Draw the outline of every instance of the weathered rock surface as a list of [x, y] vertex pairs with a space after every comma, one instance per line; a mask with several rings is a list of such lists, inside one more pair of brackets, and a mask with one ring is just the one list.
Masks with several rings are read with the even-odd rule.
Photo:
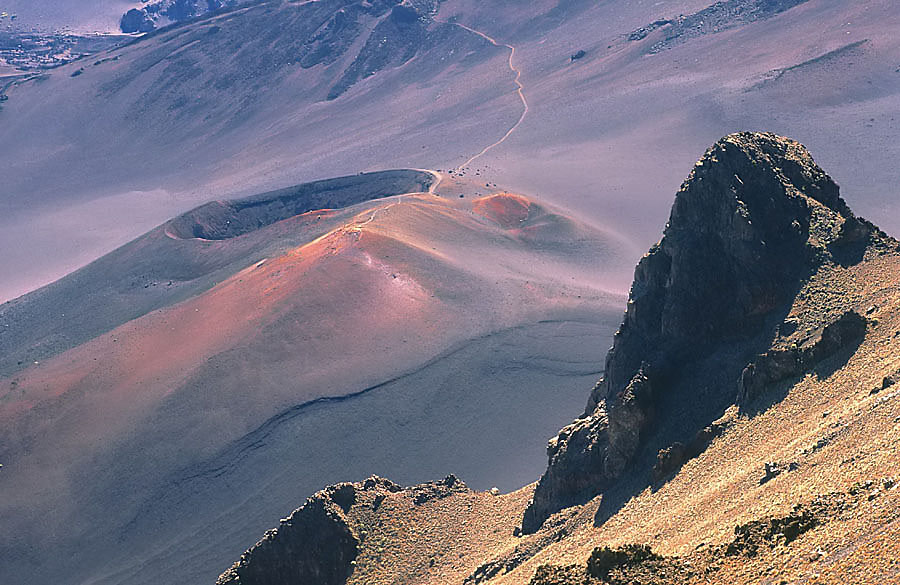
[[310, 497], [303, 506], [296, 510], [275, 529], [268, 531], [260, 541], [241, 556], [240, 560], [219, 577], [216, 585], [293, 585], [299, 583], [312, 583], [324, 585], [341, 585], [352, 572], [353, 562], [358, 555], [361, 540], [346, 516], [354, 505], [370, 500], [376, 502], [386, 494], [401, 491], [400, 487], [387, 480], [374, 477], [357, 484], [346, 483], [332, 486]]
[[687, 15], [683, 14], [671, 19], [660, 19], [633, 31], [628, 37], [628, 41], [641, 41], [657, 30], [662, 30], [661, 39], [654, 38], [654, 42], [648, 49], [648, 53], [656, 53], [684, 43], [693, 38], [719, 32], [773, 17], [779, 14], [804, 3], [809, 0], [723, 0], [715, 3], [697, 12]]
[[470, 493], [469, 487], [451, 474], [442, 480], [404, 488], [386, 479], [374, 476], [362, 482], [336, 484], [310, 497], [303, 506], [296, 510], [276, 528], [267, 532], [262, 540], [245, 552], [237, 562], [219, 577], [216, 585], [294, 585], [298, 584], [343, 585], [352, 573], [363, 544], [367, 537], [367, 522], [390, 495], [407, 498], [416, 506], [455, 495]]
[[[770, 134], [739, 133], [721, 139], [699, 161], [677, 195], [663, 237], [638, 264], [624, 320], [607, 357], [605, 376], [592, 391], [585, 413], [551, 440], [548, 447], [549, 467], [539, 483], [522, 523], [524, 532], [534, 532], [550, 514], [600, 493], [627, 470], [654, 420], [660, 399], [678, 385], [683, 401], [691, 401], [689, 380], [692, 366], [724, 344], [746, 344], [770, 334], [767, 324], [784, 315], [799, 287], [822, 263], [846, 261], [844, 249], [867, 246], [877, 230], [869, 223], [855, 217], [840, 196], [838, 187], [799, 143]], [[865, 319], [854, 313], [845, 315], [794, 352], [761, 358], [740, 383], [752, 394], [774, 380], [799, 373], [865, 334]], [[720, 398], [732, 402], [734, 391], [723, 387]]]
[[818, 331], [799, 346], [795, 345], [786, 349], [772, 349], [761, 355], [744, 369], [738, 387], [738, 402], [742, 403], [751, 401], [764, 391], [767, 385], [798, 376], [813, 369], [816, 365], [843, 349], [859, 343], [866, 334], [867, 320], [856, 312], [851, 310], [846, 312], [837, 320]]

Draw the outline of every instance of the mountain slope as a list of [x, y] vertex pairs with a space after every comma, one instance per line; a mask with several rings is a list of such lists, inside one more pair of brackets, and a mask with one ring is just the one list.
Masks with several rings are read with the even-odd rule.
[[[503, 134], [509, 119], [519, 115], [519, 103], [503, 51], [471, 32], [433, 19], [436, 3], [362, 2], [339, 0], [300, 3], [269, 0], [148, 34], [127, 45], [19, 82], [8, 88], [0, 117], [0, 154], [6, 165], [0, 198], [5, 224], [2, 246], [21, 251], [5, 259], [4, 271], [23, 282], [3, 296], [14, 296], [37, 287], [29, 274], [52, 257], [66, 262], [36, 277], [43, 285], [98, 257], [97, 241], [106, 250], [126, 242], [165, 219], [211, 199], [262, 192], [317, 178], [440, 160], [482, 148], [483, 134]], [[52, 221], [76, 243], [64, 249], [37, 227]], [[454, 87], [480, 79], [491, 80], [473, 91], [455, 92]], [[490, 115], [469, 123], [466, 114], [477, 109]]]
[[[602, 367], [593, 340], [610, 336], [620, 296], [603, 289], [603, 272], [618, 270], [615, 259], [625, 254], [620, 238], [565, 216], [524, 197], [506, 193], [451, 199], [430, 193], [440, 176], [426, 171], [389, 171], [314, 183], [237, 201], [213, 202], [182, 215], [63, 280], [10, 303], [1, 312], [4, 352], [0, 421], [4, 527], [0, 531], [0, 580], [12, 582], [149, 583], [165, 572], [181, 583], [213, 579], [219, 566], [239, 552], [272, 515], [299, 496], [348, 474], [359, 479], [381, 469], [405, 481], [422, 481], [446, 464], [461, 467], [483, 488], [490, 481], [514, 490], [539, 470], [540, 437], [526, 421], [548, 414], [540, 426], [550, 433], [580, 399], [578, 389]], [[465, 448], [479, 438], [491, 438], [480, 453]], [[289, 468], [272, 466], [271, 461], [291, 459]], [[513, 395], [524, 402], [513, 409], [507, 405]]]
[[[625, 319], [608, 356], [606, 375], [591, 395], [586, 414], [549, 443], [549, 467], [541, 482], [505, 496], [471, 492], [450, 479], [439, 488], [427, 485], [401, 490], [379, 480], [331, 489], [316, 496], [219, 578], [221, 583], [280, 584], [287, 571], [327, 565], [338, 583], [532, 583], [536, 584], [665, 583], [889, 582], [897, 577], [895, 532], [900, 515], [896, 460], [900, 448], [897, 356], [900, 244], [850, 212], [834, 184], [798, 143], [766, 133], [727, 136], [709, 150], [678, 193], [664, 237], [638, 265]], [[352, 538], [352, 558], [298, 557], [290, 551], [317, 544], [316, 534], [304, 534], [306, 518], [323, 505]], [[422, 493], [438, 493], [436, 500], [417, 496]]]

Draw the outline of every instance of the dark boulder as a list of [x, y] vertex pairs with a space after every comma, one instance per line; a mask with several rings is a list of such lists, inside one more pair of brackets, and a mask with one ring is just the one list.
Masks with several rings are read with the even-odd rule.
[[143, 9], [131, 9], [123, 15], [120, 21], [120, 28], [123, 33], [146, 33], [154, 30], [156, 26], [152, 18]]

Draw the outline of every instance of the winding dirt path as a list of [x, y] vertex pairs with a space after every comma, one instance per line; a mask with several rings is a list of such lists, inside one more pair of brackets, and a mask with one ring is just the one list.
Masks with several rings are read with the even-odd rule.
[[522, 71], [515, 66], [514, 60], [517, 49], [513, 46], [505, 43], [501, 43], [485, 33], [462, 24], [454, 22], [453, 24], [481, 37], [497, 47], [504, 47], [510, 50], [508, 63], [509, 67], [515, 74], [514, 82], [517, 87], [517, 93], [523, 105], [523, 111], [516, 123], [497, 141], [487, 146], [482, 150], [457, 167], [459, 169], [469, 166], [476, 160], [495, 148], [502, 144], [514, 133], [523, 122], [529, 111], [529, 105], [524, 92], [524, 86], [521, 82]]

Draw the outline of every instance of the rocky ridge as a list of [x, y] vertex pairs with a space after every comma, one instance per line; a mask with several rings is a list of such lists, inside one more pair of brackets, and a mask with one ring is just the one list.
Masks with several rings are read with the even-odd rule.
[[315, 583], [322, 585], [342, 585], [353, 571], [362, 543], [368, 535], [365, 528], [388, 496], [411, 499], [416, 506], [452, 495], [469, 492], [465, 484], [452, 475], [442, 480], [405, 489], [388, 480], [374, 476], [362, 482], [337, 484], [310, 497], [303, 506], [281, 521], [279, 527], [269, 531], [217, 580], [217, 585], [234, 585]]
[[[801, 144], [769, 134], [740, 133], [723, 138], [702, 157], [678, 193], [663, 237], [639, 262], [623, 322], [607, 357], [605, 375], [593, 390], [584, 414], [549, 442], [549, 468], [540, 481], [523, 522], [525, 532], [535, 531], [550, 514], [593, 497], [628, 470], [653, 423], [662, 422], [668, 402], [689, 403], [699, 376], [703, 376], [702, 361], [728, 345], [746, 353], [771, 341], [773, 326], [781, 322], [801, 284], [822, 265], [858, 259], [869, 246], [891, 247], [871, 224], [854, 216], [840, 196], [838, 186], [819, 168]], [[865, 332], [864, 319], [847, 314], [821, 333], [819, 343], [807, 340], [808, 350], [795, 347], [760, 358], [742, 374], [741, 395], [751, 397], [758, 387], [801, 373]], [[723, 384], [696, 409], [722, 410], [735, 400], [735, 385]]]

